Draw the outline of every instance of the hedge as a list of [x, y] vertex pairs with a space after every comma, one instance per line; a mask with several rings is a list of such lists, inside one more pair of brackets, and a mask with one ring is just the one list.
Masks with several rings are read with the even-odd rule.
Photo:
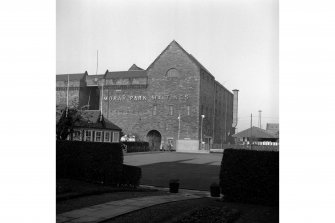
[[121, 142], [127, 146], [127, 153], [138, 152], [143, 152], [150, 151], [149, 148], [149, 143], [147, 142]]
[[139, 167], [127, 165], [124, 164], [122, 170], [122, 176], [119, 187], [120, 186], [130, 186], [135, 188], [140, 185], [140, 181], [142, 174], [141, 168]]
[[88, 181], [88, 182], [101, 183], [108, 185], [117, 185], [122, 177], [123, 151], [122, 153], [121, 143], [105, 143], [93, 142], [71, 141], [56, 141], [56, 178], [67, 178]]
[[279, 152], [273, 151], [258, 151], [238, 149], [226, 149], [224, 151], [221, 165], [220, 178], [220, 182], [221, 192], [226, 200], [229, 201], [247, 203], [252, 203], [279, 206]]

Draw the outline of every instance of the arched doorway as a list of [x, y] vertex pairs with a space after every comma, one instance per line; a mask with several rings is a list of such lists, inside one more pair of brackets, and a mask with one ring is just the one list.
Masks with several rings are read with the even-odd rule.
[[147, 140], [149, 144], [149, 149], [152, 151], [158, 151], [160, 150], [161, 140], [161, 135], [159, 131], [155, 130], [150, 130], [152, 131], [149, 131], [146, 137], [147, 137]]

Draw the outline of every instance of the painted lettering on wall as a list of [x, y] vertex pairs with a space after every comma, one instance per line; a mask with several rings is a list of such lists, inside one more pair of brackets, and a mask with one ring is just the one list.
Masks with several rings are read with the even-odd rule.
[[115, 101], [123, 101], [127, 100], [132, 101], [145, 101], [147, 100], [147, 96], [139, 95], [114, 95], [112, 96], [104, 96], [104, 100]]
[[151, 98], [153, 100], [187, 100], [189, 99], [189, 95], [185, 94], [186, 95], [152, 95]]
[[104, 96], [104, 100], [115, 101], [126, 101], [124, 100], [133, 101], [147, 101], [150, 99], [155, 101], [158, 100], [187, 100], [189, 99], [189, 95], [185, 94], [186, 95], [153, 95], [150, 97], [143, 95], [118, 95]]

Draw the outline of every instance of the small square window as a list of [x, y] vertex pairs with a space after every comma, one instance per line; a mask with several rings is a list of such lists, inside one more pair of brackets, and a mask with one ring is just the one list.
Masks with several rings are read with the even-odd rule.
[[96, 131], [95, 134], [95, 142], [102, 142], [102, 131]]
[[76, 141], [81, 141], [81, 131], [79, 130], [74, 130], [73, 135], [73, 140]]
[[119, 138], [120, 138], [119, 132], [113, 132], [113, 141], [111, 142], [119, 142]]
[[111, 142], [111, 132], [107, 131], [108, 132], [104, 132], [104, 142]]
[[92, 141], [92, 131], [90, 130], [85, 130], [85, 141]]

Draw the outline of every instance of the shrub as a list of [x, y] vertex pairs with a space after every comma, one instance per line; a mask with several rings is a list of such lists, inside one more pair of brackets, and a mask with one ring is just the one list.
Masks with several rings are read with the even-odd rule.
[[210, 193], [212, 197], [220, 197], [220, 188], [219, 184], [215, 183], [212, 183], [210, 186]]
[[140, 185], [140, 180], [142, 175], [141, 168], [139, 167], [127, 165], [123, 165], [122, 170], [122, 178], [120, 182], [120, 186], [130, 186], [135, 188]]
[[108, 185], [115, 185], [118, 183], [122, 173], [123, 153], [122, 154], [121, 144], [117, 143], [103, 143], [93, 142], [71, 141], [56, 141], [56, 178], [67, 178], [88, 181], [88, 182], [101, 183]]
[[279, 205], [279, 152], [271, 151], [259, 151], [236, 149], [226, 149], [224, 152], [221, 165], [220, 180], [221, 191], [223, 194], [225, 199], [229, 201], [252, 203], [271, 205]]
[[121, 142], [127, 146], [127, 153], [138, 152], [143, 152], [150, 151], [149, 148], [149, 143], [147, 142]]
[[171, 179], [169, 182], [169, 189], [170, 193], [178, 193], [179, 187], [179, 179]]

